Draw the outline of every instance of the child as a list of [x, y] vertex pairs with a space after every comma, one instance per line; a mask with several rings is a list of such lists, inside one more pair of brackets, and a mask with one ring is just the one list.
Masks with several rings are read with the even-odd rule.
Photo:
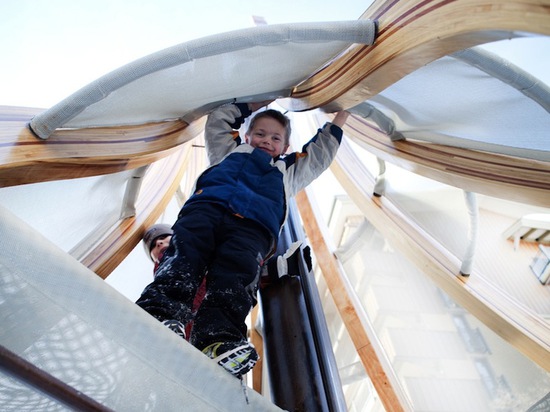
[[[147, 286], [136, 303], [179, 334], [194, 317], [194, 324], [190, 339], [192, 344], [237, 377], [241, 377], [253, 367], [259, 357], [247, 338], [246, 317], [256, 302], [256, 294], [262, 265], [275, 249], [280, 230], [286, 218], [288, 199], [306, 186], [323, 172], [334, 159], [342, 137], [342, 127], [350, 114], [344, 111], [338, 112], [332, 123], [328, 123], [298, 152], [283, 156], [289, 147], [290, 123], [288, 118], [277, 110], [266, 110], [258, 113], [251, 121], [243, 141], [236, 131], [251, 113], [271, 102], [229, 104], [216, 109], [209, 115], [205, 129], [206, 148], [211, 166], [198, 178], [194, 193], [182, 208], [172, 229], [174, 233], [161, 261], [153, 282]], [[206, 295], [197, 313], [193, 317], [192, 305], [195, 294], [207, 271]]]
[[[173, 233], [173, 231], [169, 224], [155, 224], [147, 229], [143, 236], [144, 247], [147, 255], [153, 261], [154, 265], [153, 272], [155, 276], [164, 253], [168, 247]], [[171, 320], [165, 320], [164, 324], [185, 339], [190, 335], [193, 322], [192, 321], [185, 325], [184, 329], [181, 329], [181, 325], [179, 322]], [[204, 279], [199, 288], [194, 298], [192, 311], [195, 315], [204, 297], [206, 284]]]
[[147, 255], [154, 263], [154, 271], [155, 273], [163, 255], [168, 246], [173, 233], [173, 231], [169, 224], [155, 224], [147, 229], [143, 236], [144, 247]]

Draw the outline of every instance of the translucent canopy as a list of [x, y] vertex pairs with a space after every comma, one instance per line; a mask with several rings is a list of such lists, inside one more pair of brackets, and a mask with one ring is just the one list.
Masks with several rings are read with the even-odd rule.
[[30, 126], [41, 138], [47, 138], [54, 129], [61, 127], [75, 128], [137, 124], [179, 118], [192, 121], [203, 114], [205, 106], [209, 107], [235, 98], [265, 100], [289, 95], [292, 87], [332, 59], [347, 46], [353, 43], [372, 43], [375, 31], [374, 22], [365, 20], [347, 22], [335, 22], [264, 26], [209, 37], [181, 44], [146, 57], [121, 68], [97, 80], [33, 119]]
[[[490, 45], [466, 50], [438, 60], [412, 73], [368, 101], [394, 123], [396, 131], [406, 138], [466, 148], [531, 158], [550, 162], [550, 144], [547, 139], [550, 128], [550, 89], [547, 84], [507, 60], [484, 49], [492, 50]], [[511, 47], [518, 48], [537, 49], [542, 42], [540, 38], [523, 38], [505, 41]], [[496, 43], [493, 48], [501, 46]]]

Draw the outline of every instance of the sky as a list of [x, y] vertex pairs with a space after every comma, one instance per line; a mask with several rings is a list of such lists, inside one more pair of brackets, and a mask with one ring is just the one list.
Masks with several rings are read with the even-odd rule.
[[371, 2], [362, 0], [314, 1], [315, 7], [311, 7], [312, 1], [299, 0], [255, 1], [230, 2], [218, 0], [210, 1], [154, 0], [147, 1], [125, 0], [1, 0], [0, 6], [0, 53], [2, 60], [0, 67], [0, 105], [48, 108], [93, 81], [107, 73], [137, 59], [168, 47], [194, 39], [253, 26], [252, 16], [263, 16], [269, 24], [315, 21], [357, 20]]

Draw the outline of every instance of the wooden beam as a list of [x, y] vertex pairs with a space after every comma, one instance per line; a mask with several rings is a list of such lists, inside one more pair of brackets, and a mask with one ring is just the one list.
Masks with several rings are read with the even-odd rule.
[[391, 141], [389, 137], [373, 127], [359, 116], [353, 115], [348, 118], [345, 128], [346, 136], [379, 158], [390, 162], [404, 169], [467, 191], [538, 206], [550, 207], [550, 163], [536, 160], [461, 148], [428, 142], [409, 140]]
[[41, 109], [0, 106], [0, 187], [4, 187], [23, 184], [100, 175], [134, 169], [148, 164], [174, 153], [180, 145], [194, 138], [204, 128], [204, 118], [189, 125], [182, 121], [178, 120], [140, 125], [103, 128], [75, 129], [64, 129], [56, 131], [48, 140], [42, 140], [33, 135], [27, 124]]
[[550, 35], [550, 0], [455, 0], [451, 1], [431, 0], [412, 0], [408, 1], [378, 0], [373, 3], [360, 18], [378, 21], [378, 36], [373, 46], [354, 45], [336, 59], [296, 87], [284, 104], [289, 110], [300, 111], [321, 107], [329, 112], [352, 107], [375, 95], [417, 69], [439, 58], [467, 48], [494, 41], [523, 36], [522, 32]]
[[[196, 145], [189, 142], [180, 147], [178, 151], [150, 166], [144, 179], [136, 205], [135, 215], [128, 218], [122, 218], [110, 226], [98, 229], [99, 234], [92, 234], [85, 238], [70, 252], [73, 256], [99, 276], [104, 279], [119, 265], [141, 240], [144, 232], [147, 228], [156, 222], [182, 183], [182, 177], [186, 176], [185, 183], [194, 182], [198, 174], [204, 169], [206, 161], [201, 137]], [[94, 237], [100, 237], [100, 242], [94, 242]]]
[[295, 198], [301, 215], [306, 233], [318, 264], [348, 332], [354, 344], [363, 365], [374, 386], [386, 411], [400, 411], [404, 410], [394, 388], [391, 383], [368, 336], [355, 306], [349, 296], [342, 271], [336, 259], [327, 246], [309, 200], [305, 191], [301, 191]]
[[[104, 279], [120, 264], [141, 240], [145, 230], [156, 222], [174, 195], [186, 170], [190, 159], [193, 154], [193, 147], [188, 144], [177, 152], [152, 167], [148, 172], [147, 178], [141, 188], [140, 195], [136, 204], [136, 212], [135, 216], [121, 220], [111, 227], [99, 243], [86, 251], [83, 255], [78, 257], [80, 262]], [[84, 239], [83, 244], [88, 240]]]
[[[155, 223], [173, 196], [194, 154], [190, 141], [203, 129], [205, 118], [193, 123], [191, 127], [184, 122], [178, 121], [149, 124], [138, 126], [57, 131], [46, 141], [38, 139], [28, 129], [27, 124], [41, 109], [0, 106], [0, 187], [108, 174], [132, 169], [157, 162], [149, 171], [136, 206], [136, 216], [117, 221], [111, 227], [103, 228], [102, 239], [98, 244], [92, 245], [90, 236], [82, 240], [78, 246], [82, 250], [75, 257], [102, 278], [106, 278], [134, 248], [140, 242], [144, 229]], [[189, 173], [196, 177], [196, 170], [202, 170], [203, 162], [199, 162], [197, 168], [190, 168]]]
[[251, 318], [250, 339], [256, 350], [259, 356], [259, 359], [256, 364], [252, 370], [252, 386], [255, 391], [262, 394], [263, 386], [262, 388], [263, 382], [262, 383], [263, 373], [263, 359], [264, 355], [263, 346], [263, 338], [258, 332], [255, 327], [258, 318], [259, 308], [259, 303], [252, 309]]

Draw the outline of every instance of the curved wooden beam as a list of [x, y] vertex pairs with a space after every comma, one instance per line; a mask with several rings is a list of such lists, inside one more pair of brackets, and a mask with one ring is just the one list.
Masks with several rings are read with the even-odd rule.
[[331, 165], [331, 169], [345, 190], [369, 221], [405, 256], [416, 265], [453, 299], [509, 343], [544, 369], [550, 372], [550, 324], [486, 280], [477, 269], [468, 277], [459, 276], [460, 264], [458, 258], [445, 249], [434, 239], [413, 221], [402, 213], [386, 197], [377, 197], [373, 196], [374, 178], [366, 170], [349, 145], [344, 143], [339, 151], [335, 162]]
[[389, 137], [379, 131], [359, 116], [351, 115], [345, 126], [346, 135], [369, 152], [404, 169], [468, 191], [542, 207], [550, 207], [550, 163], [541, 161], [465, 149], [433, 143], [410, 140], [391, 141]]
[[179, 120], [135, 126], [127, 126], [103, 128], [57, 130], [46, 142], [34, 136], [27, 126], [32, 117], [42, 110], [36, 109], [0, 106], [0, 187], [40, 182], [100, 175], [134, 169], [151, 163], [176, 151], [181, 144], [194, 138], [204, 126], [204, 120], [200, 120], [189, 125]]
[[379, 0], [372, 4], [360, 18], [378, 20], [378, 35], [373, 46], [355, 45], [294, 89], [290, 98], [281, 103], [291, 110], [300, 111], [321, 107], [328, 112], [349, 108], [375, 95], [407, 75], [434, 60], [461, 50], [489, 42], [521, 36], [520, 32], [550, 35], [550, 0], [533, 1], [529, 0], [413, 0], [409, 1]]

